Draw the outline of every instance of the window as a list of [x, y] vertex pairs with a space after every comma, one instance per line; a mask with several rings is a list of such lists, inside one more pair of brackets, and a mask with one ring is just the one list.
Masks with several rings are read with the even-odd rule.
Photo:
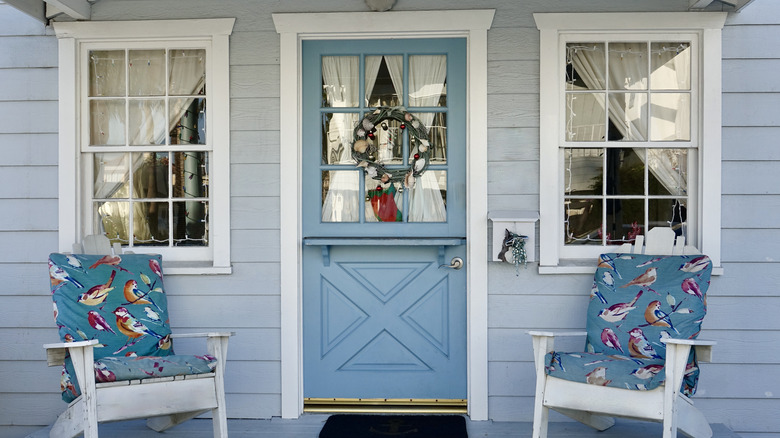
[[156, 252], [165, 255], [168, 272], [230, 272], [229, 247], [229, 110], [227, 40], [234, 20], [199, 20], [197, 32], [182, 22], [56, 23], [55, 29], [60, 40], [60, 59], [67, 58], [69, 62], [60, 68], [60, 113], [73, 113], [61, 119], [60, 134], [61, 157], [74, 157], [61, 162], [60, 200], [61, 206], [60, 246], [66, 248], [85, 234], [103, 234], [133, 251]]
[[541, 33], [540, 151], [540, 272], [583, 272], [576, 260], [591, 259], [658, 226], [674, 228], [676, 234], [720, 262], [720, 32], [725, 16], [721, 14], [684, 13], [658, 14], [534, 14]]

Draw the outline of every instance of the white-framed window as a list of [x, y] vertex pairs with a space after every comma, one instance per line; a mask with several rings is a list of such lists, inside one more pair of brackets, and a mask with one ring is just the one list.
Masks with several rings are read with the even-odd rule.
[[714, 260], [717, 267], [720, 263], [720, 115], [721, 50], [720, 31], [726, 18], [724, 13], [601, 13], [597, 14], [534, 14], [540, 37], [540, 273], [583, 272], [593, 269], [587, 261], [657, 227], [669, 227]]
[[104, 234], [130, 251], [160, 253], [165, 257], [167, 273], [230, 273], [229, 76], [228, 37], [232, 31], [234, 19], [186, 21], [100, 22], [54, 23], [59, 41], [60, 135], [60, 249], [64, 251], [87, 234]]

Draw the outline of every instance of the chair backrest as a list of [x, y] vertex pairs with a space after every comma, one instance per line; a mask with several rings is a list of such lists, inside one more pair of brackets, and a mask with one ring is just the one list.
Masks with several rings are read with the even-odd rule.
[[617, 248], [615, 252], [622, 253], [627, 253], [667, 255], [678, 255], [699, 254], [698, 248], [686, 244], [686, 240], [684, 236], [677, 236], [674, 230], [668, 227], [655, 227], [648, 231], [646, 236], [642, 235], [636, 236], [634, 244], [626, 243]]
[[93, 234], [84, 236], [82, 243], [73, 243], [73, 253], [78, 254], [100, 254], [104, 255], [111, 254], [118, 255], [123, 254], [123, 249], [120, 243], [116, 242], [112, 245], [108, 237], [102, 234]]
[[100, 343], [94, 351], [95, 359], [111, 356], [165, 356], [173, 354], [171, 343], [166, 299], [161, 268], [162, 260], [161, 255], [135, 254], [109, 255], [91, 254], [70, 254], [52, 253], [49, 259], [49, 267], [55, 319], [63, 342], [98, 339]]
[[[610, 253], [601, 255], [595, 275], [587, 317], [587, 351], [632, 357], [640, 360], [665, 358], [665, 344], [659, 341], [665, 337], [685, 339], [696, 338], [701, 328], [701, 323], [706, 313], [706, 294], [709, 284], [712, 267], [709, 257], [703, 255], [675, 256], [639, 254]], [[688, 386], [695, 387], [695, 378]]]

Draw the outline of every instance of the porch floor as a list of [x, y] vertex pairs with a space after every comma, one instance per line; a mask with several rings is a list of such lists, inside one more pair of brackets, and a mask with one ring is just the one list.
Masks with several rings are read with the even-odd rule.
[[[266, 420], [229, 420], [228, 425], [229, 433], [232, 438], [267, 437], [302, 438], [316, 438], [329, 415], [323, 414], [306, 414], [296, 420], [288, 420], [277, 418]], [[607, 438], [659, 438], [662, 434], [661, 424], [617, 419], [615, 426], [601, 433], [581, 424], [572, 422], [550, 423], [548, 438], [586, 438], [590, 437]], [[144, 420], [138, 420], [101, 424], [99, 428], [99, 434], [106, 437], [119, 436], [131, 436], [135, 438], [159, 438], [164, 437], [209, 438], [213, 436], [211, 419], [195, 419], [175, 427], [161, 434], [146, 428]], [[531, 437], [532, 426], [531, 422], [511, 422], [471, 421], [467, 419], [468, 434], [470, 438], [494, 438]], [[722, 424], [712, 424], [713, 438], [741, 438], [737, 435]], [[48, 438], [49, 427], [30, 434], [27, 438]]]

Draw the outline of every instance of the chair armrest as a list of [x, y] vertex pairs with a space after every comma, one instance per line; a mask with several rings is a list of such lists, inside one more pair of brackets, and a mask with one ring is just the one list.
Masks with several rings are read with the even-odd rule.
[[548, 337], [560, 337], [581, 336], [586, 336], [588, 332], [584, 331], [567, 332], [563, 332], [541, 331], [532, 330], [525, 332], [531, 336]]
[[228, 342], [230, 337], [236, 334], [235, 332], [205, 332], [201, 333], [194, 333], [172, 334], [170, 338], [207, 338], [207, 345], [208, 353], [217, 359], [219, 368], [224, 371], [225, 362], [227, 358]]
[[669, 338], [661, 340], [661, 341], [668, 344], [685, 345], [689, 345], [695, 349], [698, 361], [703, 362], [712, 362], [712, 354], [713, 346], [717, 344], [717, 342], [712, 340], [698, 339], [680, 339]]
[[207, 338], [216, 337], [229, 337], [237, 334], [234, 332], [203, 332], [201, 333], [189, 333], [171, 334], [171, 338], [198, 338], [209, 337]]
[[99, 343], [98, 340], [89, 340], [85, 341], [44, 344], [42, 347], [46, 349], [47, 357], [47, 366], [57, 366], [62, 365], [68, 351], [68, 349], [85, 348], [92, 348]]

